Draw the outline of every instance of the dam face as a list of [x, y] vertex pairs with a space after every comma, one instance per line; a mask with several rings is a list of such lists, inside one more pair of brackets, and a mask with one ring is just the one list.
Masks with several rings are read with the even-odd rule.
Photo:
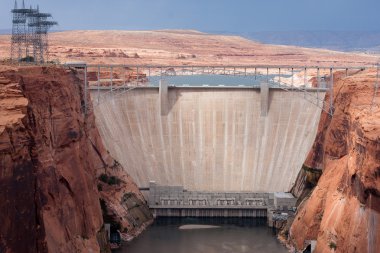
[[[160, 92], [158, 87], [140, 87], [103, 99], [99, 104], [94, 106], [97, 127], [109, 152], [123, 165], [139, 187], [148, 187], [151, 180], [160, 185], [180, 186], [193, 191], [240, 192], [246, 191], [255, 192], [285, 192], [290, 189], [314, 141], [321, 112], [320, 108], [304, 99], [302, 92], [277, 89], [269, 89], [267, 114], [263, 116], [260, 89], [237, 87], [224, 88], [216, 87], [172, 87]], [[98, 95], [110, 91], [101, 91], [91, 90], [91, 97], [94, 102]], [[324, 92], [319, 92], [320, 97], [324, 96]]]

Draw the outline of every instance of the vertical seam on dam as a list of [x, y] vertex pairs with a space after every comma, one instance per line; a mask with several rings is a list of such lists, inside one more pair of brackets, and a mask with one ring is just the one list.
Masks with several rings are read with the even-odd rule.
[[[224, 158], [223, 165], [224, 163], [224, 168], [228, 168], [227, 163], [227, 157], [228, 151], [227, 153], [228, 141], [228, 134], [229, 126], [228, 122], [229, 116], [227, 108], [227, 104], [224, 105], [225, 119], [225, 125], [224, 142], [225, 142], [224, 147]], [[223, 187], [225, 190], [226, 186], [226, 180], [228, 169], [224, 169], [226, 170], [223, 170]]]
[[[182, 123], [183, 125], [182, 116], [182, 106], [180, 105], [178, 105], [179, 109], [178, 120], [179, 120], [178, 124], [179, 128], [179, 132], [180, 136], [179, 135], [180, 143], [180, 148], [183, 149], [184, 147], [183, 140]], [[186, 185], [186, 179], [185, 174], [183, 152], [180, 152], [180, 156], [181, 168], [182, 172], [181, 175], [182, 184], [185, 185]]]
[[240, 191], [243, 191], [244, 189], [245, 182], [246, 178], [246, 170], [247, 170], [246, 166], [247, 146], [249, 133], [248, 129], [251, 127], [249, 123], [249, 114], [250, 116], [249, 109], [249, 103], [247, 100], [245, 103], [246, 110], [244, 111], [249, 112], [245, 114], [244, 137], [244, 146], [243, 153], [242, 170], [243, 168], [242, 178], [241, 182]]

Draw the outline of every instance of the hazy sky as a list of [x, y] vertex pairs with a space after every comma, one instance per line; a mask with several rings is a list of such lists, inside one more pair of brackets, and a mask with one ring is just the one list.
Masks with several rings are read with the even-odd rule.
[[[60, 0], [25, 0], [26, 5], [35, 5], [39, 3], [41, 11], [51, 12], [60, 25], [58, 29], [62, 30], [71, 29], [114, 29], [137, 30], [164, 29], [194, 29], [202, 31], [219, 31], [240, 32], [301, 30], [358, 31], [379, 31], [380, 18], [379, 14], [380, 0], [185, 0]], [[11, 15], [10, 10], [13, 6], [15, 0], [0, 0], [0, 29], [6, 29], [11, 28]], [[22, 0], [17, 0], [20, 4]]]

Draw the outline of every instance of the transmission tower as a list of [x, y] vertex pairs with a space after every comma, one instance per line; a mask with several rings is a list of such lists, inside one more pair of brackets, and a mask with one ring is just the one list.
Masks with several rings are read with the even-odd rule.
[[17, 0], [16, 2], [15, 0], [14, 9], [11, 11], [13, 15], [12, 23], [12, 27], [11, 50], [11, 58], [14, 59], [21, 59], [25, 57], [26, 55], [25, 48], [27, 36], [27, 15], [33, 10], [27, 9], [25, 8], [25, 4], [23, 0], [22, 7], [18, 8]]
[[58, 24], [56, 21], [51, 21], [52, 15], [48, 13], [40, 13], [38, 5], [36, 9], [31, 8], [26, 8], [23, 0], [21, 8], [18, 8], [17, 0], [15, 0], [14, 10], [13, 8], [11, 11], [13, 15], [12, 25], [11, 52], [11, 59], [14, 61], [32, 61], [36, 63], [42, 63], [48, 60], [48, 32], [50, 28]]

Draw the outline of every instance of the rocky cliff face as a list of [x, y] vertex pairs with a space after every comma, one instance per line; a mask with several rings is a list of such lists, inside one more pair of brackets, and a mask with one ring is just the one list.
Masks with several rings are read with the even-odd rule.
[[[368, 252], [372, 253], [379, 252], [380, 238], [380, 104], [380, 92], [375, 93], [376, 71], [372, 70], [367, 70], [348, 77], [337, 77], [338, 81], [334, 88], [334, 98], [335, 112], [331, 120], [326, 114], [322, 115], [319, 131], [313, 148], [305, 164], [310, 170], [322, 169], [323, 173], [317, 185], [309, 197], [300, 204], [297, 215], [289, 231], [289, 242], [299, 250], [305, 247], [305, 242], [309, 240], [317, 240], [316, 252], [342, 252], [347, 253], [354, 252], [363, 253]], [[302, 182], [292, 191], [300, 197], [305, 188], [302, 184], [307, 180], [304, 172], [302, 172], [297, 182]]]
[[[86, 117], [83, 113], [82, 86], [74, 70], [50, 67], [31, 67], [13, 68], [0, 66], [0, 214], [0, 252], [109, 252], [109, 246], [105, 241], [105, 237], [100, 199], [105, 206], [105, 210], [113, 214], [111, 222], [119, 223], [120, 230], [132, 235], [147, 224], [151, 218], [141, 194], [131, 180], [108, 154], [104, 148], [94, 123], [94, 119], [91, 113]], [[114, 178], [118, 183], [101, 188], [100, 184], [104, 184], [99, 178], [102, 173]], [[135, 200], [129, 205], [126, 204], [126, 198]], [[138, 222], [134, 222], [137, 216]]]

